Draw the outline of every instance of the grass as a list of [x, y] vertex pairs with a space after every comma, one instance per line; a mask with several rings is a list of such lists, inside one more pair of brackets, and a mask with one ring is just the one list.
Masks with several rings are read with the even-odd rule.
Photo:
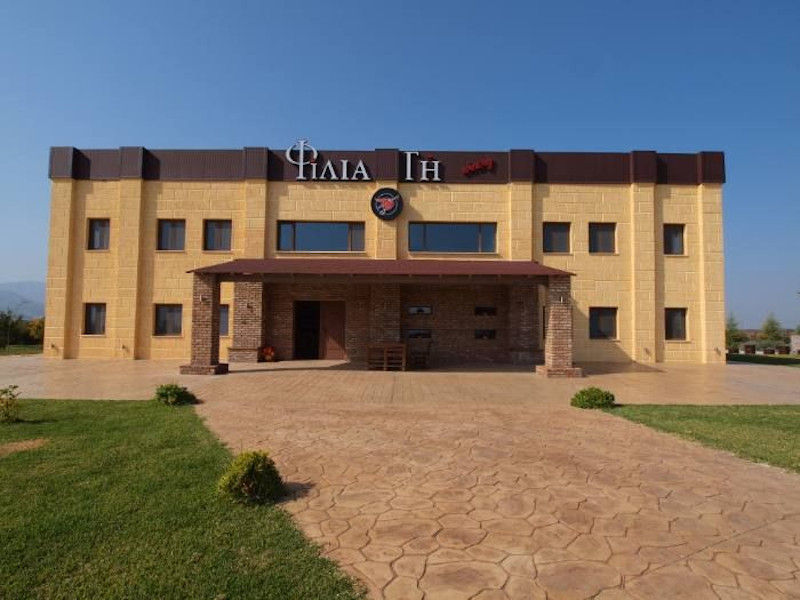
[[800, 472], [800, 405], [740, 406], [640, 405], [624, 405], [607, 410], [611, 413], [665, 432], [673, 433], [709, 446], [728, 451], [744, 458]]
[[742, 362], [783, 366], [800, 367], [800, 355], [758, 355], [736, 354], [728, 354], [726, 359], [730, 362]]
[[6, 346], [0, 347], [0, 356], [13, 355], [36, 354], [42, 353], [43, 349], [42, 345], [10, 345]]
[[239, 506], [215, 495], [215, 483], [230, 460], [230, 454], [203, 425], [191, 407], [170, 407], [151, 402], [70, 401], [26, 400], [22, 402], [22, 423], [0, 426], [0, 444], [34, 438], [48, 438], [45, 446], [0, 457], [0, 598], [59, 598], [82, 599], [116, 598], [293, 599], [350, 599], [362, 597], [358, 587], [299, 532], [285, 511], [276, 506]]

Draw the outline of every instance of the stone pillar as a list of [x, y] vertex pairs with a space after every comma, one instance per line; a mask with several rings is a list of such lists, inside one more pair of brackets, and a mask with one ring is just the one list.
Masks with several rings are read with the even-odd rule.
[[700, 343], [701, 363], [725, 363], [725, 319], [724, 259], [722, 201], [722, 185], [709, 183], [698, 186], [697, 219], [699, 255], [699, 265], [697, 279], [701, 284], [698, 288], [699, 299], [697, 315], [687, 314], [687, 326], [692, 331], [697, 331]]
[[582, 377], [582, 369], [573, 366], [573, 325], [570, 275], [549, 276], [547, 290], [547, 324], [545, 340], [545, 365], [536, 367], [536, 372], [547, 377]]
[[534, 283], [521, 283], [509, 285], [509, 308], [508, 312], [509, 350], [511, 361], [515, 364], [532, 364], [536, 358], [536, 352], [539, 348], [538, 289], [538, 285]]
[[220, 285], [217, 275], [212, 274], [194, 273], [193, 279], [192, 331], [191, 348], [191, 364], [180, 366], [180, 373], [199, 375], [223, 374], [228, 372], [228, 365], [219, 362], [220, 298]]
[[234, 283], [233, 334], [233, 345], [229, 348], [228, 357], [229, 362], [246, 362], [253, 363], [259, 361], [259, 349], [265, 345], [266, 335], [266, 294], [265, 283], [258, 281], [238, 281]]
[[400, 288], [399, 284], [372, 284], [370, 288], [370, 343], [395, 342], [401, 341], [401, 327], [400, 323], [401, 313], [401, 307]]

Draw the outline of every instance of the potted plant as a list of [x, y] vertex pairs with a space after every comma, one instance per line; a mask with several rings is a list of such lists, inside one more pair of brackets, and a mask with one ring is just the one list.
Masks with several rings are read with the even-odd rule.
[[267, 362], [274, 362], [277, 360], [276, 356], [276, 352], [274, 347], [269, 345], [261, 348], [260, 353], [260, 357], [262, 361]]

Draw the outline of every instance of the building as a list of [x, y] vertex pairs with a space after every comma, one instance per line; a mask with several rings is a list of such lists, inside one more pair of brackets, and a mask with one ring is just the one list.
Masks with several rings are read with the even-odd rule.
[[318, 151], [303, 139], [287, 150], [153, 150], [140, 147], [95, 150], [55, 147], [49, 159], [52, 189], [46, 311], [45, 354], [50, 357], [185, 358], [185, 373], [224, 373], [227, 361], [256, 361], [261, 347], [273, 346], [279, 358], [345, 358], [362, 363], [371, 345], [426, 339], [432, 363], [511, 362], [534, 365], [546, 375], [579, 375], [581, 362], [724, 362], [724, 301], [722, 211], [723, 153], [661, 154], [655, 152], [601, 153], [402, 151]]

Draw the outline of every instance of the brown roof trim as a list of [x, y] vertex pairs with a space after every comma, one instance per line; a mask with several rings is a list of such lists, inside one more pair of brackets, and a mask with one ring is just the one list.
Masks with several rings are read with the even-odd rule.
[[280, 259], [240, 259], [195, 269], [188, 272], [193, 273], [228, 275], [335, 275], [358, 276], [427, 276], [431, 277], [446, 276], [497, 276], [520, 277], [551, 276], [572, 276], [572, 273], [542, 265], [534, 261], [479, 260], [408, 260], [325, 258], [282, 258]]
[[[720, 152], [705, 152], [680, 154], [649, 151], [635, 151], [628, 153], [586, 152], [541, 152], [519, 149], [505, 152], [457, 151], [419, 151], [419, 156], [440, 161], [440, 171], [443, 183], [493, 183], [526, 182], [564, 184], [610, 184], [647, 183], [696, 185], [702, 183], [725, 183], [724, 153]], [[125, 178], [172, 181], [236, 181], [248, 179], [279, 181], [295, 181], [295, 167], [288, 164], [283, 151], [259, 147], [248, 147], [236, 150], [163, 150], [140, 147], [123, 147], [116, 149], [78, 149], [71, 147], [52, 147], [50, 153], [49, 178], [69, 178], [87, 180], [113, 180]], [[401, 182], [405, 174], [404, 155], [398, 149], [379, 149], [371, 151], [319, 150], [319, 162], [349, 160], [351, 165], [363, 160], [373, 180]], [[492, 168], [466, 173], [465, 165], [490, 158]], [[416, 160], [411, 171], [416, 175]]]

